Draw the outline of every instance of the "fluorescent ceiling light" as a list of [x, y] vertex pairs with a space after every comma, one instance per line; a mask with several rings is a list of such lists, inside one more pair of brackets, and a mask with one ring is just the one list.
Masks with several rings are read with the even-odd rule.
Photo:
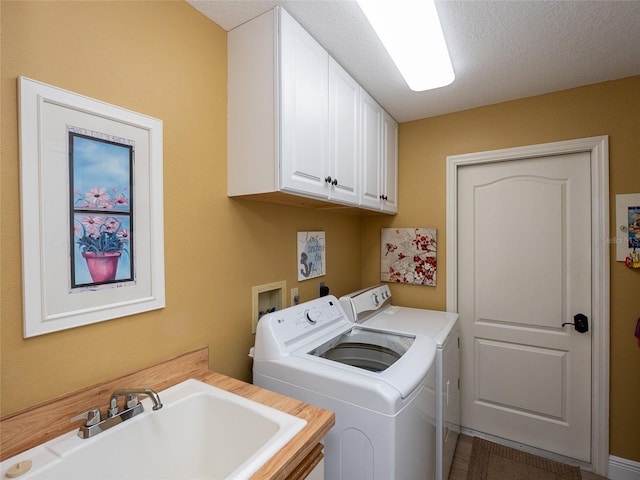
[[420, 91], [432, 89], [448, 85], [453, 82], [455, 77], [435, 5], [434, 0], [356, 0], [387, 50], [411, 90]]

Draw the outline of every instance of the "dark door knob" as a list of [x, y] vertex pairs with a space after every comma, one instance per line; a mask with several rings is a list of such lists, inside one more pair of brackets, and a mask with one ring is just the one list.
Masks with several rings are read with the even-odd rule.
[[585, 333], [589, 330], [588, 323], [588, 318], [586, 315], [579, 313], [574, 316], [574, 323], [566, 322], [562, 324], [562, 326], [569, 325], [574, 325], [575, 330], [581, 333]]

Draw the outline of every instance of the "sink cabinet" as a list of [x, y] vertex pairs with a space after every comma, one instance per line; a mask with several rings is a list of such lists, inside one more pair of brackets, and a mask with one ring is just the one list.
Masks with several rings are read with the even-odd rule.
[[324, 461], [323, 444], [319, 443], [295, 468], [286, 478], [286, 480], [324, 480], [325, 477], [324, 472]]
[[305, 480], [323, 480], [325, 479], [324, 470], [324, 459], [321, 459], [319, 462], [313, 469], [305, 478]]
[[[384, 118], [394, 121], [358, 84], [284, 9], [277, 7], [228, 32], [228, 196], [252, 196], [268, 201], [326, 207], [326, 202], [396, 214], [397, 209], [383, 207], [395, 206], [395, 200], [384, 203], [381, 196], [390, 190], [381, 185], [385, 180], [386, 151], [382, 137]], [[375, 167], [376, 182], [375, 203], [362, 193], [360, 188], [370, 186], [363, 178], [368, 172], [363, 163], [363, 153], [368, 151], [366, 142], [376, 142], [379, 158]], [[379, 117], [375, 138], [363, 131], [363, 98], [376, 107]], [[398, 162], [395, 153], [391, 161]]]

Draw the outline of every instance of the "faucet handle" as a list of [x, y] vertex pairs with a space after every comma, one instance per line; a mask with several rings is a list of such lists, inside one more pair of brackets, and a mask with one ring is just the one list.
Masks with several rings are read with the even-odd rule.
[[117, 397], [113, 396], [112, 396], [110, 400], [109, 409], [108, 407], [107, 414], [108, 418], [111, 418], [115, 416], [119, 413], [119, 409], [117, 403]]
[[129, 394], [125, 396], [125, 407], [128, 409], [135, 407], [139, 403], [136, 394]]
[[84, 419], [86, 419], [85, 426], [89, 427], [98, 424], [101, 420], [101, 415], [100, 411], [98, 407], [94, 407], [89, 410], [71, 418], [69, 422], [73, 422]]

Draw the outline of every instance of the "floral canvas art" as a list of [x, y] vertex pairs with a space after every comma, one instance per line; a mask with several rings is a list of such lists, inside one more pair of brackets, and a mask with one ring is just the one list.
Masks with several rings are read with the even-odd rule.
[[132, 175], [134, 151], [133, 142], [69, 126], [69, 162], [71, 186], [71, 202], [72, 230], [70, 234], [74, 246], [71, 258], [71, 289], [125, 282], [132, 282], [134, 270], [132, 242], [133, 228]]
[[381, 280], [387, 282], [413, 284], [431, 286], [436, 286], [436, 268], [437, 264], [436, 257], [436, 228], [383, 228], [381, 232]]

